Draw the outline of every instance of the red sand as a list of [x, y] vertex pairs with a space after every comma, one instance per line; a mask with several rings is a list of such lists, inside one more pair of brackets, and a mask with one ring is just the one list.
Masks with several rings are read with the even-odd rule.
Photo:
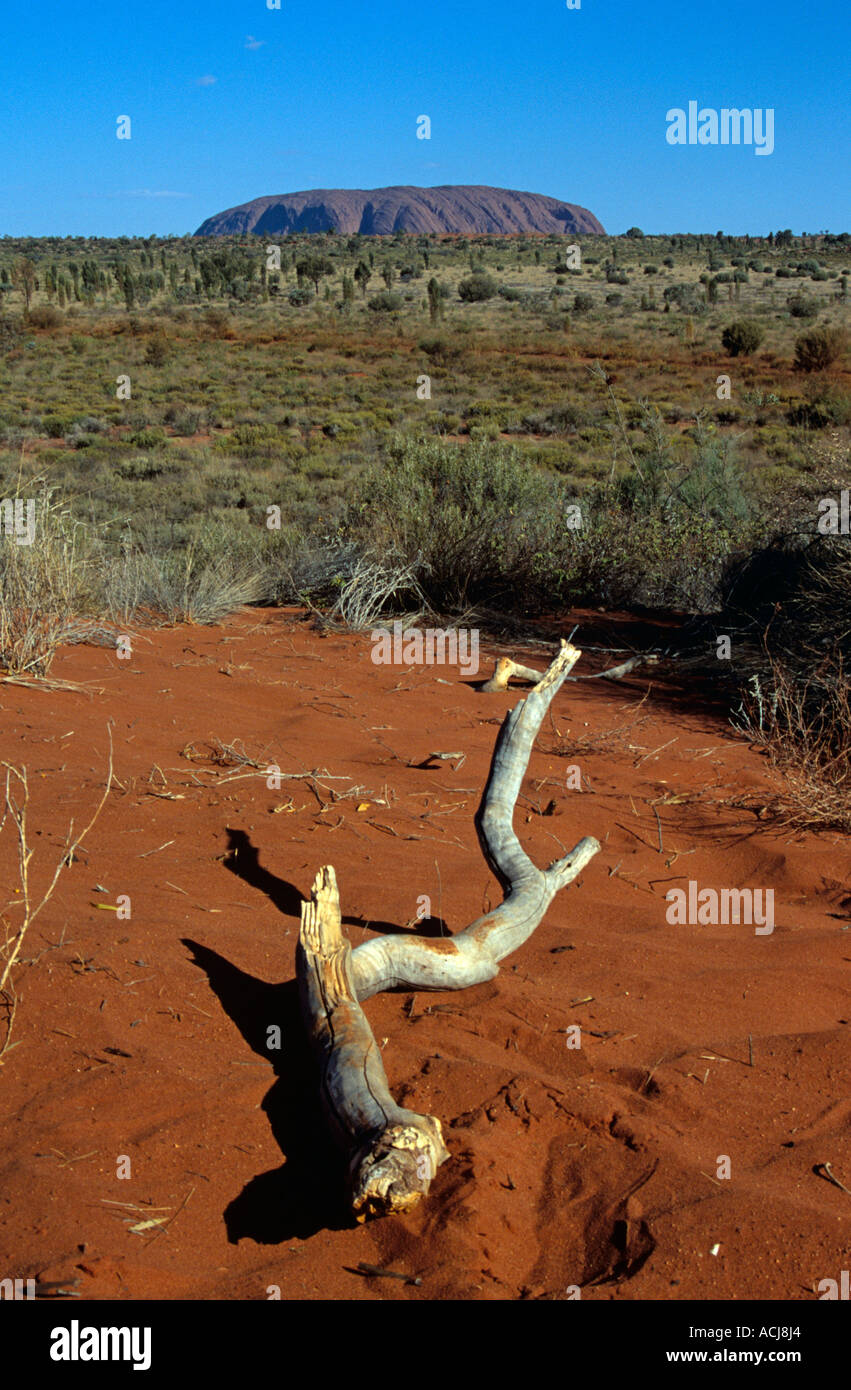
[[[86, 1298], [262, 1298], [277, 1284], [283, 1298], [560, 1299], [576, 1284], [586, 1299], [814, 1299], [816, 1283], [848, 1266], [851, 1199], [815, 1170], [824, 1161], [851, 1188], [848, 967], [851, 960], [851, 842], [846, 836], [779, 833], [758, 816], [778, 785], [765, 760], [681, 690], [649, 677], [564, 686], [535, 748], [514, 825], [532, 858], [543, 866], [588, 833], [604, 848], [492, 983], [454, 994], [382, 995], [366, 1005], [397, 1099], [441, 1118], [451, 1156], [415, 1214], [352, 1227], [339, 1200], [339, 1167], [316, 1109], [316, 1076], [305, 1048], [292, 979], [300, 900], [323, 862], [336, 866], [347, 933], [354, 945], [383, 930], [415, 929], [419, 894], [454, 932], [500, 898], [477, 845], [473, 820], [500, 720], [523, 692], [481, 695], [452, 668], [374, 667], [367, 637], [316, 634], [290, 613], [245, 612], [218, 629], [154, 630], [138, 637], [130, 661], [98, 647], [63, 650], [50, 674], [102, 689], [91, 695], [0, 686], [0, 757], [30, 770], [32, 877], [37, 891], [53, 871], [70, 817], [84, 825], [102, 790], [111, 721], [116, 785], [99, 820], [24, 943], [14, 1041], [0, 1072], [5, 1145], [0, 1172], [0, 1275], [66, 1283]], [[664, 893], [691, 880], [703, 886], [775, 888], [775, 931], [765, 936], [744, 925], [668, 926]], [[289, 774], [321, 770], [271, 791], [262, 776], [181, 755], [220, 739]], [[0, 838], [6, 900], [19, 882], [9, 824]], [[422, 1278], [420, 1286], [357, 1273], [361, 1261]], [[430, 752], [459, 750], [467, 761], [418, 767]], [[512, 656], [544, 668], [542, 652], [511, 647]], [[582, 792], [565, 788], [571, 764], [588, 780]], [[282, 1027], [281, 1051], [266, 1051], [267, 1028]], [[103, 908], [129, 894], [130, 920]], [[581, 1024], [582, 1048], [566, 1047], [568, 1025]], [[134, 1233], [131, 1226], [164, 1215], [171, 1224]], [[556, 733], [587, 745], [565, 756]], [[731, 1178], [718, 1178], [720, 1155], [730, 1158]], [[589, 654], [576, 672], [600, 667]]]

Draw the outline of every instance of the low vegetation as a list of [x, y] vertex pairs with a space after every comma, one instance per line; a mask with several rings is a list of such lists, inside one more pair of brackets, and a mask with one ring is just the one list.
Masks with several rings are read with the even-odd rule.
[[[0, 501], [37, 504], [33, 541], [0, 533], [0, 670], [25, 678], [46, 677], [59, 644], [109, 639], [131, 622], [214, 622], [244, 602], [301, 603], [358, 627], [389, 611], [543, 613], [578, 604], [725, 616], [733, 603], [743, 640], [735, 675], [743, 711], [779, 760], [796, 754], [833, 794], [846, 783], [834, 731], [846, 728], [847, 649], [835, 634], [851, 629], [846, 539], [819, 531], [819, 501], [851, 487], [851, 400], [848, 355], [850, 237], [846, 234], [799, 237], [645, 236], [635, 227], [624, 237], [294, 237], [283, 240], [275, 270], [264, 239], [5, 239], [0, 250]], [[782, 615], [801, 612], [818, 597], [820, 619], [808, 610], [806, 633], [824, 633], [804, 668], [789, 661], [789, 641], [759, 646], [758, 632], [780, 633]], [[770, 601], [760, 591], [759, 565], [768, 554], [783, 557]]]

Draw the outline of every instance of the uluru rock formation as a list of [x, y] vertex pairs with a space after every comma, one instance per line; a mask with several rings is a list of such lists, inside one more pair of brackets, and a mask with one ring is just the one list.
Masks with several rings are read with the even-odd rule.
[[458, 185], [429, 188], [398, 186], [369, 190], [315, 190], [258, 198], [205, 219], [195, 234], [201, 236], [244, 234], [272, 235], [335, 231], [345, 234], [384, 235], [399, 232], [458, 235], [485, 234], [606, 234], [602, 225], [588, 209], [543, 195], [485, 186]]

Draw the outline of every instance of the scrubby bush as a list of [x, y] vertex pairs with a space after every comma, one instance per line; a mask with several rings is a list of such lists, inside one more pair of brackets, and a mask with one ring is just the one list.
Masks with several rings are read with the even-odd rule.
[[147, 345], [144, 356], [145, 364], [157, 367], [163, 366], [168, 359], [169, 353], [168, 341], [164, 334], [156, 334]]
[[423, 352], [430, 362], [439, 367], [450, 367], [456, 365], [464, 355], [465, 345], [461, 342], [443, 336], [439, 336], [434, 338], [421, 340], [418, 344], [419, 349]]
[[49, 438], [58, 439], [64, 438], [71, 427], [72, 420], [55, 415], [44, 416], [43, 423], [44, 434]]
[[820, 306], [818, 299], [803, 292], [787, 298], [787, 308], [792, 317], [801, 318], [812, 318], [818, 314]]
[[213, 330], [217, 336], [225, 336], [230, 326], [230, 319], [228, 314], [224, 309], [216, 308], [210, 308], [204, 311], [203, 320], [206, 326]]
[[724, 329], [721, 336], [724, 348], [731, 356], [748, 355], [757, 350], [764, 336], [761, 327], [753, 321], [744, 319], [733, 322]]
[[805, 372], [821, 371], [830, 366], [844, 352], [845, 336], [841, 329], [825, 326], [810, 331], [800, 336], [795, 343], [794, 369]]
[[151, 449], [163, 443], [166, 437], [164, 431], [158, 428], [141, 428], [131, 433], [127, 442], [134, 447], [144, 449]]
[[666, 287], [663, 296], [665, 302], [676, 305], [685, 312], [691, 315], [703, 312], [705, 308], [704, 298], [696, 284], [686, 283], [678, 283]]
[[27, 322], [30, 326], [40, 329], [55, 329], [63, 322], [63, 315], [54, 307], [50, 305], [40, 305], [31, 309], [27, 316]]
[[465, 302], [482, 302], [493, 298], [499, 291], [498, 282], [491, 276], [484, 272], [477, 272], [459, 282], [458, 293], [460, 299]]
[[752, 741], [761, 744], [783, 775], [772, 809], [779, 822], [803, 828], [851, 830], [851, 675], [851, 543], [847, 536], [807, 536], [801, 527], [809, 517], [792, 512], [783, 521], [784, 528], [767, 546], [753, 551], [732, 571], [719, 621], [724, 631], [737, 627], [741, 654], [734, 672], [741, 692], [738, 726]]
[[389, 290], [385, 290], [371, 297], [368, 301], [368, 308], [374, 312], [383, 313], [398, 312], [402, 307], [404, 301], [400, 295]]
[[186, 622], [204, 624], [217, 624], [241, 606], [263, 600], [268, 594], [268, 582], [257, 552], [257, 544], [252, 537], [247, 548], [241, 545], [231, 526], [205, 523], [191, 535], [184, 549], [166, 550], [150, 537], [128, 538], [122, 555], [106, 567], [103, 580], [106, 605], [113, 619], [129, 620], [134, 617], [173, 624]]
[[348, 535], [379, 555], [394, 553], [413, 568], [429, 603], [436, 609], [457, 608], [476, 601], [500, 603], [507, 608], [531, 604], [558, 552], [564, 548], [563, 520], [569, 493], [559, 478], [529, 467], [517, 450], [476, 439], [461, 447], [439, 440], [398, 440], [385, 461], [362, 478], [347, 524]]
[[[465, 447], [438, 441], [398, 441], [386, 462], [363, 477], [345, 528], [349, 538], [378, 555], [393, 553], [410, 566], [433, 609], [455, 609], [476, 602], [525, 613], [565, 601], [674, 607], [698, 612], [712, 609], [730, 552], [750, 535], [750, 505], [731, 446], [698, 427], [691, 441], [667, 435], [657, 414], [645, 415], [646, 443], [633, 452], [634, 465], [626, 474], [594, 487], [578, 502], [574, 490], [557, 475], [533, 465], [514, 449], [473, 438]], [[569, 430], [582, 419], [571, 404], [553, 409], [550, 425]], [[580, 508], [581, 525], [571, 516], [570, 507]]]

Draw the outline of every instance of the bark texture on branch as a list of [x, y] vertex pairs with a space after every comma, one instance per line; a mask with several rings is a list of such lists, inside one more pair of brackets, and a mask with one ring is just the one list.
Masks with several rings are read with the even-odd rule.
[[523, 944], [537, 927], [557, 891], [573, 880], [601, 847], [595, 839], [584, 837], [571, 852], [542, 871], [529, 860], [512, 827], [513, 812], [534, 741], [550, 703], [582, 652], [564, 642], [559, 653], [527, 697], [506, 715], [495, 747], [489, 775], [475, 821], [482, 850], [505, 895], [503, 903], [451, 938], [381, 936], [352, 950], [342, 934], [339, 899], [334, 871], [329, 865], [318, 872], [309, 902], [303, 904], [297, 967], [304, 1016], [322, 1070], [322, 1093], [333, 1131], [349, 1157], [349, 1175], [353, 1209], [359, 1217], [409, 1209], [426, 1192], [438, 1166], [448, 1157], [438, 1120], [399, 1108], [390, 1095], [380, 1053], [360, 1003], [380, 991], [397, 988], [416, 990], [460, 989], [495, 977], [500, 961]]
[[351, 967], [352, 949], [342, 933], [339, 897], [334, 869], [326, 865], [315, 877], [310, 902], [303, 902], [297, 967], [302, 1009], [320, 1065], [323, 1105], [335, 1138], [348, 1157], [348, 1178], [353, 1211], [360, 1221], [369, 1215], [408, 1210], [425, 1193], [438, 1166], [448, 1157], [438, 1119], [400, 1108], [391, 1097], [379, 1048], [354, 992]]

